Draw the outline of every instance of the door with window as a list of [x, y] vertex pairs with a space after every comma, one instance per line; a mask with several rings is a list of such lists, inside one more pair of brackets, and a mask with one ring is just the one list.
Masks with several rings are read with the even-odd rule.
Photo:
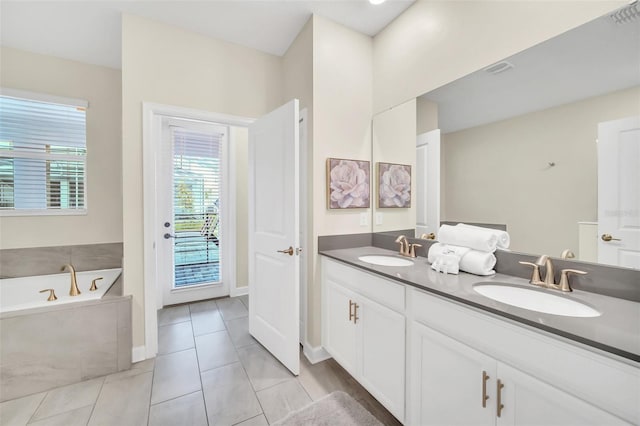
[[161, 246], [158, 251], [159, 279], [162, 289], [163, 306], [229, 295], [229, 284], [225, 279], [225, 251], [224, 224], [227, 219], [223, 213], [226, 191], [226, 180], [228, 127], [208, 122], [166, 117], [162, 121], [160, 161], [157, 179], [159, 187], [158, 196], [159, 241]]

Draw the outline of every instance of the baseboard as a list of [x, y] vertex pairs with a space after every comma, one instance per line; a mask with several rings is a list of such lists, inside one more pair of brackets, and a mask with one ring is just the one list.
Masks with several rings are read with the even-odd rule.
[[245, 286], [243, 287], [235, 287], [230, 289], [230, 297], [235, 297], [244, 295], [248, 294], [249, 290], [249, 286]]
[[143, 344], [143, 346], [137, 346], [132, 348], [132, 363], [134, 363], [142, 361], [146, 359], [146, 348]]
[[312, 347], [308, 342], [303, 345], [303, 352], [305, 356], [311, 364], [315, 364], [328, 359], [332, 357], [322, 346]]

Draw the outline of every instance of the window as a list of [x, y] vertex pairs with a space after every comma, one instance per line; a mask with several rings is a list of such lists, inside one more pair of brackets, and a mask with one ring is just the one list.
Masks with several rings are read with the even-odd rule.
[[26, 215], [67, 214], [86, 214], [86, 102], [70, 99], [55, 98], [47, 96], [3, 89], [0, 95], [0, 215], [8, 216]]

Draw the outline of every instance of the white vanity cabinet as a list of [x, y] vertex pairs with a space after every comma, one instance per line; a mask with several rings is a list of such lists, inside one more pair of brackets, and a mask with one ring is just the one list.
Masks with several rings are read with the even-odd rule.
[[412, 327], [411, 346], [411, 360], [412, 388], [410, 392], [412, 412], [408, 424], [425, 425], [575, 425], [609, 425], [628, 424], [621, 420], [568, 393], [564, 392], [466, 345], [416, 322]]
[[322, 336], [323, 346], [334, 358], [340, 364], [398, 419], [404, 422], [405, 394], [405, 342], [404, 286], [325, 258], [323, 258], [322, 275], [322, 299], [323, 319]]
[[[571, 342], [528, 326], [393, 280], [323, 257], [321, 266], [322, 284], [322, 344], [336, 360], [398, 419], [406, 425], [600, 425], [640, 424], [640, 367], [632, 362], [602, 354], [576, 342]], [[498, 379], [503, 386], [498, 390]]]
[[494, 318], [488, 315], [423, 292], [411, 289], [406, 292], [409, 315], [408, 327], [410, 331], [407, 378], [409, 382], [407, 424], [414, 425], [611, 425], [636, 424], [640, 415], [640, 377], [638, 368], [540, 334], [525, 327]]

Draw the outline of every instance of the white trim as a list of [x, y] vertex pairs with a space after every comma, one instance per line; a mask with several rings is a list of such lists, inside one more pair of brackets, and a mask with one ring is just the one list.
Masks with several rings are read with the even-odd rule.
[[311, 256], [312, 248], [311, 242], [307, 234], [308, 195], [307, 190], [308, 178], [308, 155], [309, 151], [308, 146], [308, 110], [305, 108], [300, 111], [299, 120], [299, 162], [300, 166], [299, 170], [300, 188], [299, 194], [300, 236], [300, 247], [304, 248], [300, 261], [300, 308], [299, 312], [300, 332], [300, 342], [304, 345], [307, 340], [307, 323], [308, 301], [308, 261]]
[[233, 246], [231, 247], [223, 240], [223, 250], [226, 249], [223, 266], [224, 278], [228, 280], [229, 295], [233, 297], [238, 286], [237, 280], [237, 264], [236, 260], [237, 256], [237, 223], [235, 212], [237, 205], [237, 199], [236, 194], [237, 184], [236, 173], [231, 173], [232, 170], [235, 171], [237, 158], [235, 142], [235, 136], [236, 130], [232, 127], [228, 125], [227, 144], [228, 151], [224, 157], [226, 161], [223, 172], [227, 174], [223, 175], [227, 179], [228, 185], [223, 185], [222, 200], [223, 216], [223, 221], [226, 221], [226, 229], [230, 231], [233, 235]]
[[[156, 193], [157, 153], [155, 147], [154, 140], [161, 130], [159, 117], [164, 116], [180, 117], [188, 119], [213, 122], [224, 125], [246, 127], [255, 120], [251, 118], [241, 117], [155, 103], [142, 102], [143, 135], [143, 219], [144, 241], [143, 249], [144, 269], [144, 314], [145, 346], [137, 350], [146, 352], [146, 358], [152, 358], [156, 356], [158, 347], [157, 336], [157, 309], [162, 306], [161, 291], [157, 285], [157, 254], [155, 242], [156, 231], [159, 221], [156, 212]], [[228, 207], [225, 207], [227, 218], [231, 212]], [[227, 259], [235, 257], [232, 251]], [[235, 280], [235, 267], [232, 271]]]
[[8, 88], [0, 88], [0, 95], [6, 97], [24, 99], [47, 103], [68, 106], [72, 106], [85, 109], [89, 107], [89, 102], [82, 99], [71, 98], [41, 93]]
[[142, 346], [137, 346], [132, 348], [132, 357], [131, 362], [134, 363], [142, 361], [152, 357], [147, 357], [145, 345]]
[[249, 286], [245, 284], [246, 285], [242, 287], [238, 287], [236, 282], [236, 286], [231, 288], [230, 293], [230, 297], [236, 297], [249, 294]]
[[310, 363], [315, 364], [327, 360], [333, 357], [321, 346], [313, 347], [307, 342], [303, 344], [303, 352], [305, 356], [309, 361]]

